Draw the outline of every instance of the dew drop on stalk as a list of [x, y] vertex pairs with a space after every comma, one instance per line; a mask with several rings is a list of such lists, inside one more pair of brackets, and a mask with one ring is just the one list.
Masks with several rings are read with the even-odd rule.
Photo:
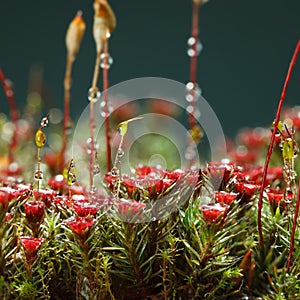
[[40, 170], [36, 170], [34, 174], [35, 181], [36, 179], [38, 181], [43, 179], [43, 172]]
[[113, 63], [113, 59], [110, 55], [109, 53], [102, 53], [100, 57], [100, 67], [103, 69], [110, 69], [110, 67], [111, 67]]
[[75, 174], [71, 172], [69, 172], [67, 177], [68, 183], [69, 186], [74, 185], [76, 183], [77, 179]]
[[[91, 154], [92, 140], [92, 138], [88, 138], [86, 142], [87, 144], [87, 153], [90, 154]], [[94, 140], [94, 149], [95, 151], [99, 149], [99, 144], [97, 143], [95, 139]]]
[[71, 159], [69, 167], [70, 169], [75, 168], [75, 164], [73, 159]]
[[193, 106], [191, 105], [189, 105], [189, 107], [188, 105], [186, 109], [187, 113], [191, 114], [194, 113], [195, 110]]
[[198, 101], [202, 93], [202, 92], [197, 83], [189, 82], [186, 85], [186, 101], [190, 103], [190, 102], [194, 102]]
[[196, 108], [195, 107], [193, 115], [195, 119], [196, 117], [196, 119], [200, 118], [201, 114], [199, 110]]
[[[100, 104], [100, 110], [101, 116], [105, 118], [106, 116], [106, 112], [105, 108], [106, 104], [105, 101], [102, 101]], [[108, 104], [108, 114], [111, 114], [113, 111], [113, 106], [110, 104]]]
[[123, 149], [121, 148], [119, 148], [117, 154], [118, 158], [122, 158], [123, 157], [125, 153]]
[[191, 160], [195, 158], [196, 156], [196, 151], [190, 147], [188, 147], [185, 153], [185, 157], [187, 160]]
[[190, 37], [187, 42], [187, 53], [189, 57], [197, 57], [199, 55], [203, 48], [203, 46], [199, 40], [194, 37]]
[[46, 117], [45, 117], [42, 119], [40, 124], [42, 128], [47, 126], [49, 122], [48, 117], [47, 115]]
[[293, 200], [293, 193], [291, 189], [287, 189], [286, 191], [285, 198], [285, 203], [288, 204], [292, 202]]
[[281, 150], [283, 149], [284, 141], [282, 139], [279, 144], [280, 151]]
[[97, 87], [93, 88], [90, 88], [88, 92], [88, 99], [89, 101], [94, 103], [98, 101], [100, 99], [101, 95], [101, 94]]
[[96, 192], [96, 188], [93, 184], [91, 187], [90, 185], [90, 192], [89, 190], [90, 194], [95, 194]]
[[87, 144], [87, 153], [90, 154], [91, 152], [91, 150], [92, 138], [88, 138], [86, 142]]
[[93, 172], [94, 176], [96, 176], [100, 174], [100, 167], [98, 163], [97, 163], [95, 164], [94, 164], [93, 168]]
[[118, 176], [119, 175], [119, 171], [118, 168], [114, 167], [111, 169], [111, 175], [114, 176]]
[[67, 121], [66, 128], [66, 133], [67, 135], [71, 135], [73, 130], [73, 124], [70, 120], [68, 123]]
[[118, 179], [114, 179], [111, 181], [113, 186], [114, 186], [120, 181]]

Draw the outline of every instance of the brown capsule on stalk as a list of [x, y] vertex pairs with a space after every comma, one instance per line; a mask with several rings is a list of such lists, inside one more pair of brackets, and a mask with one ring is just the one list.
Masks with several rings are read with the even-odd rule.
[[105, 40], [109, 38], [116, 26], [116, 18], [114, 13], [107, 1], [108, 0], [95, 0], [94, 3], [94, 13], [95, 11], [94, 17], [93, 34], [97, 49], [97, 53], [101, 53], [103, 49], [103, 45]]
[[208, 2], [208, 0], [193, 0], [193, 2], [199, 5], [199, 6], [204, 4]]
[[80, 45], [85, 31], [86, 25], [82, 17], [82, 12], [78, 11], [76, 15], [72, 21], [71, 22], [67, 30], [65, 42], [66, 42], [66, 46], [68, 55], [71, 56], [75, 57], [79, 51]]

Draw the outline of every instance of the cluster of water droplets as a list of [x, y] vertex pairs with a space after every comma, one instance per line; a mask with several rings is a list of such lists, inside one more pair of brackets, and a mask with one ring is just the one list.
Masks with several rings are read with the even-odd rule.
[[[92, 139], [93, 138], [89, 137], [86, 142], [87, 146], [87, 153], [88, 155], [92, 154]], [[97, 151], [99, 148], [99, 144], [98, 144], [96, 139], [94, 139], [94, 141], [93, 145], [94, 151]]]
[[93, 87], [95, 88], [90, 88], [88, 92], [88, 100], [91, 102], [95, 103], [100, 99], [101, 95], [101, 93], [97, 87]]
[[[188, 82], [186, 85], [186, 94], [185, 99], [187, 102], [186, 112], [190, 115], [196, 120], [200, 119], [201, 114], [196, 105], [196, 104], [199, 100], [201, 96], [202, 92], [197, 83], [192, 82]], [[195, 144], [197, 144], [202, 140], [203, 134], [204, 136], [203, 131], [196, 121], [192, 128], [191, 127], [187, 134], [188, 136], [188, 146], [185, 153], [185, 157], [188, 161], [192, 161], [196, 158], [197, 152], [197, 150]]]
[[[106, 115], [110, 115], [113, 111], [113, 107], [110, 103], [106, 104], [107, 103], [104, 101], [103, 100], [100, 104], [100, 110], [101, 116], [104, 118], [108, 116]], [[106, 108], [106, 105], [109, 105], [108, 106], [108, 108]]]
[[100, 175], [100, 166], [98, 160], [98, 154], [96, 150], [95, 154], [95, 158], [93, 168], [93, 175], [96, 176]]
[[189, 37], [187, 43], [187, 55], [192, 58], [195, 57], [196, 57], [200, 54], [203, 49], [203, 45], [202, 44], [199, 40], [198, 38], [193, 37]]
[[66, 125], [66, 133], [67, 135], [71, 135], [73, 130], [74, 125], [72, 121], [70, 120], [69, 120]]
[[188, 114], [192, 114], [194, 117], [196, 119], [200, 117], [200, 112], [197, 108], [195, 104], [197, 103], [201, 96], [202, 92], [197, 83], [189, 82], [186, 85], [186, 94], [185, 98], [187, 102], [188, 106], [187, 104], [186, 110]]
[[100, 57], [100, 67], [103, 69], [110, 69], [110, 67], [111, 67], [113, 63], [113, 59], [110, 55], [109, 53], [102, 53]]
[[40, 125], [40, 127], [37, 131], [35, 137], [35, 141], [36, 145], [38, 148], [38, 158], [37, 156], [38, 161], [38, 165], [37, 169], [34, 173], [34, 178], [38, 183], [38, 187], [39, 187], [41, 180], [42, 182], [43, 176], [43, 172], [40, 168], [41, 157], [40, 156], [40, 149], [45, 146], [46, 142], [46, 136], [44, 132], [43, 133], [43, 128], [47, 126], [49, 122], [49, 116], [47, 115], [46, 117], [42, 118]]

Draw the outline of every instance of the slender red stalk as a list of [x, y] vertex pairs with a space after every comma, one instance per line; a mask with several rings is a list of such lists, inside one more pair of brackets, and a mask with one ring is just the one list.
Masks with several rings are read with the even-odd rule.
[[14, 96], [14, 93], [10, 86], [8, 85], [7, 80], [1, 68], [0, 69], [0, 80], [2, 83], [5, 94], [8, 100], [8, 101], [10, 108], [10, 113], [11, 119], [14, 124], [15, 125], [14, 130], [10, 144], [9, 149], [9, 163], [12, 163], [14, 160], [13, 156], [13, 152], [17, 144], [17, 124], [19, 115], [16, 104]]
[[[190, 81], [194, 84], [196, 84], [197, 78], [197, 45], [199, 38], [198, 39], [199, 31], [199, 4], [193, 1], [192, 12], [192, 20], [191, 37], [195, 39], [195, 42], [193, 46], [194, 53], [195, 54], [191, 56], [190, 61]], [[195, 118], [192, 112], [189, 115], [189, 121], [190, 129], [191, 129], [195, 126], [196, 122]], [[193, 106], [193, 111], [195, 111], [196, 101], [194, 93], [193, 96], [193, 101], [191, 102], [192, 108]]]
[[262, 181], [259, 198], [258, 205], [258, 226], [259, 238], [260, 246], [263, 246], [264, 242], [263, 240], [262, 225], [261, 219], [263, 203], [263, 192], [266, 185], [266, 180], [268, 168], [274, 145], [276, 132], [277, 130], [278, 124], [280, 120], [280, 115], [285, 97], [286, 97], [286, 93], [289, 81], [290, 81], [291, 76], [300, 48], [300, 39], [297, 44], [292, 58], [289, 67], [280, 98], [275, 119], [274, 121], [272, 134], [271, 137], [270, 144], [268, 150], [264, 167]]
[[298, 190], [298, 195], [296, 204], [294, 217], [293, 221], [292, 234], [291, 232], [290, 248], [289, 255], [287, 263], [287, 271], [288, 273], [291, 264], [294, 247], [294, 243], [295, 233], [297, 225], [297, 221], [299, 213], [300, 199], [300, 181], [299, 179]]
[[[196, 46], [198, 41], [199, 29], [199, 4], [198, 4], [195, 2], [193, 2], [192, 13], [192, 20], [191, 37], [193, 37], [196, 41], [196, 43], [194, 45], [194, 50], [196, 54]], [[197, 55], [193, 55], [190, 60], [190, 81], [194, 83], [196, 82], [197, 78]]]
[[111, 155], [110, 134], [109, 113], [108, 92], [109, 83], [108, 80], [109, 59], [108, 44], [108, 40], [106, 40], [104, 44], [104, 51], [103, 49], [104, 57], [103, 78], [103, 93], [105, 105], [104, 104], [105, 124], [106, 148], [107, 152], [106, 154], [107, 158], [107, 171], [108, 173], [111, 169]]

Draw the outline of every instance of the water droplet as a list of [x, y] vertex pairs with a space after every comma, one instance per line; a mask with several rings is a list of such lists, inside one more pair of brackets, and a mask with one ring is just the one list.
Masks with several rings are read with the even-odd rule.
[[114, 176], [118, 176], [119, 174], [119, 170], [115, 167], [114, 166], [111, 170], [111, 175]]
[[113, 186], [115, 186], [119, 181], [119, 179], [114, 179], [111, 181]]
[[100, 57], [100, 67], [103, 69], [109, 69], [113, 63], [113, 59], [110, 55], [109, 53], [102, 53]]
[[47, 116], [45, 117], [41, 120], [41, 124], [40, 122], [41, 127], [46, 127], [47, 126], [49, 121]]
[[[102, 101], [100, 104], [100, 108], [101, 116], [105, 118], [106, 116], [106, 108], [105, 110], [106, 106], [105, 108], [106, 105], [105, 101]], [[109, 102], [108, 104], [108, 115], [112, 113], [113, 111], [113, 107]]]
[[68, 185], [70, 186], [76, 183], [77, 179], [75, 174], [71, 172], [68, 173], [68, 179], [67, 177], [68, 181]]
[[186, 109], [187, 113], [191, 114], [194, 113], [194, 109], [195, 111], [194, 106], [190, 105], [189, 106], [188, 105]]
[[93, 172], [94, 176], [96, 176], [100, 174], [100, 167], [98, 163], [96, 164], [94, 164], [93, 168]]
[[[92, 139], [90, 138], [88, 138], [86, 142], [87, 144], [87, 153], [90, 154], [91, 154], [92, 143]], [[94, 138], [94, 146], [93, 144], [94, 148], [94, 151], [97, 151], [99, 149], [99, 145]]]
[[95, 88], [90, 88], [88, 92], [88, 100], [91, 102], [95, 102], [93, 103], [97, 102], [100, 98], [101, 94], [97, 87]]
[[196, 108], [193, 114], [194, 118], [199, 119], [201, 115], [201, 112]]
[[188, 82], [186, 85], [186, 101], [190, 103], [191, 102], [197, 102], [200, 97], [202, 93], [202, 92], [197, 83]]
[[185, 156], [185, 157], [187, 160], [191, 160], [194, 159], [196, 155], [196, 151], [189, 147], [186, 149]]
[[291, 189], [286, 189], [285, 198], [285, 203], [289, 204], [290, 203], [291, 203], [294, 197], [293, 193]]
[[91, 187], [90, 185], [90, 189], [89, 193], [91, 194], [95, 194], [97, 189], [96, 188], [93, 184]]
[[66, 125], [66, 133], [67, 135], [71, 135], [73, 130], [73, 122], [72, 121], [68, 121]]
[[87, 153], [90, 154], [91, 152], [91, 148], [92, 138], [88, 138], [86, 142], [87, 144]]
[[42, 130], [40, 129], [36, 132], [35, 139], [36, 146], [40, 148], [44, 146], [46, 142], [46, 136]]
[[118, 153], [117, 154], [118, 158], [122, 158], [123, 157], [125, 153], [123, 149], [121, 147], [119, 150], [118, 148]]
[[36, 180], [42, 180], [43, 178], [43, 172], [40, 170], [36, 170], [34, 174], [35, 181]]
[[73, 159], [70, 161], [70, 167], [69, 165], [70, 169], [75, 168], [75, 163]]
[[100, 106], [101, 110], [102, 108], [103, 110], [106, 105], [106, 102], [105, 101], [101, 101]]
[[280, 141], [279, 146], [280, 149], [282, 150], [283, 149], [284, 141], [282, 141], [284, 140]]
[[187, 53], [189, 57], [195, 57], [199, 55], [203, 48], [203, 46], [199, 40], [194, 37], [190, 37], [188, 40], [187, 45], [188, 46]]

